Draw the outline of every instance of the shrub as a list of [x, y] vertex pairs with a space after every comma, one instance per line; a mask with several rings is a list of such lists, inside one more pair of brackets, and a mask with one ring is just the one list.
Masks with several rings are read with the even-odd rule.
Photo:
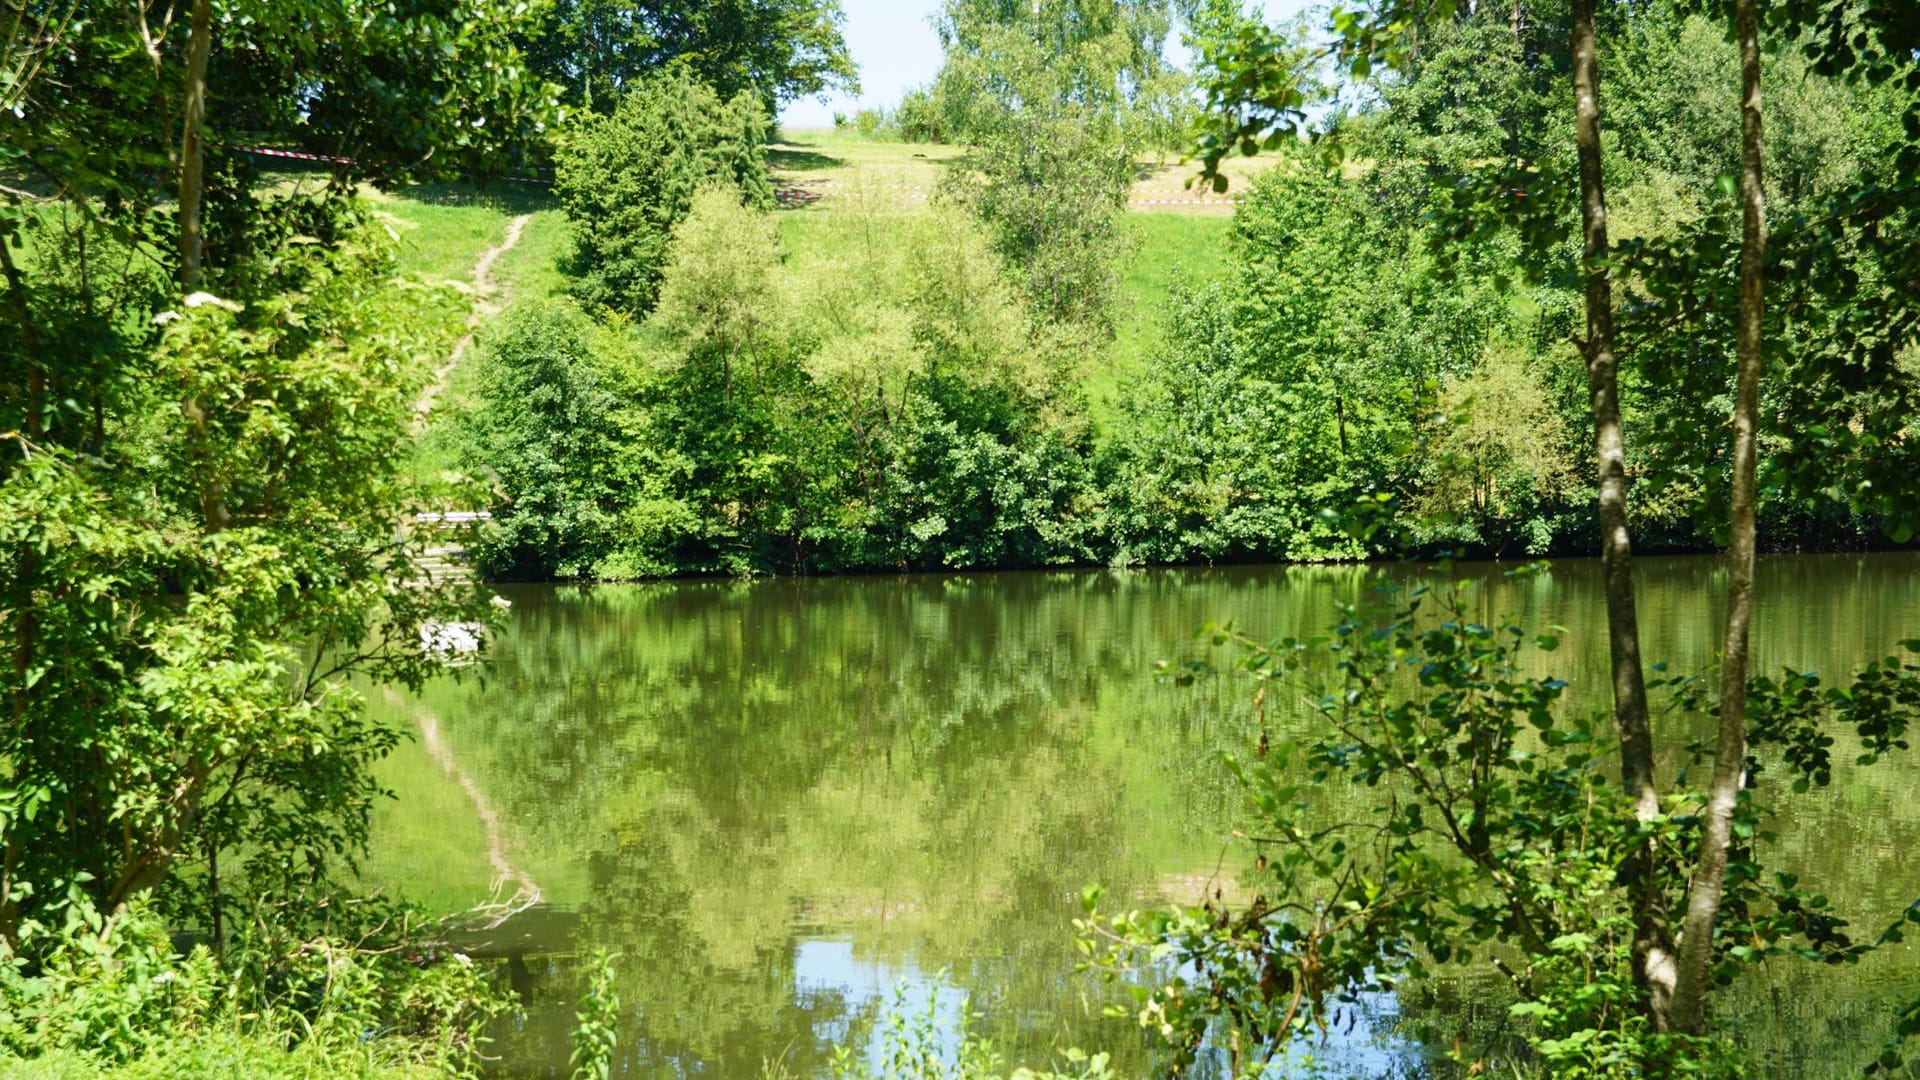
[[930, 91], [916, 88], [905, 93], [893, 116], [901, 138], [906, 141], [915, 142], [944, 143], [949, 141], [941, 110]]
[[1574, 478], [1574, 439], [1525, 352], [1509, 347], [1490, 348], [1471, 374], [1447, 381], [1439, 391], [1439, 417], [1428, 440], [1428, 477], [1413, 509], [1455, 524], [1465, 538], [1500, 551], [1511, 543], [1539, 555], [1554, 541], [1550, 523], [1535, 511], [1543, 504], [1563, 503]]
[[492, 575], [507, 577], [585, 577], [613, 546], [627, 486], [623, 464], [626, 433], [621, 424], [623, 403], [594, 357], [594, 327], [581, 313], [567, 305], [551, 304], [512, 312], [484, 347], [480, 370], [481, 409], [469, 420], [475, 464], [496, 477], [503, 504], [496, 509], [492, 530], [478, 552], [479, 563]]
[[977, 142], [965, 169], [951, 173], [944, 188], [970, 208], [989, 229], [995, 251], [1013, 267], [1035, 312], [1044, 317], [1111, 329], [1117, 282], [1117, 265], [1128, 244], [1117, 224], [1135, 173], [1131, 153], [1116, 121], [1088, 110], [1055, 108], [1040, 112], [1009, 113]]
[[856, 113], [853, 123], [854, 129], [862, 136], [868, 138], [889, 137], [897, 133], [897, 126], [892, 116], [883, 108], [878, 109], [861, 109]]
[[[163, 919], [143, 905], [108, 919], [77, 895], [62, 926], [39, 929], [31, 939], [34, 963], [17, 954], [0, 963], [0, 1077], [271, 1077], [400, 1077], [429, 1071], [463, 1076], [478, 1066], [482, 1029], [506, 1007], [479, 969], [461, 955], [441, 954], [382, 929], [378, 921], [397, 914], [377, 904], [309, 905], [306, 912], [336, 908], [364, 930], [351, 933], [338, 921], [308, 940], [248, 941], [220, 961], [203, 945], [184, 957], [177, 955]], [[310, 929], [318, 924], [304, 916], [295, 920]]]

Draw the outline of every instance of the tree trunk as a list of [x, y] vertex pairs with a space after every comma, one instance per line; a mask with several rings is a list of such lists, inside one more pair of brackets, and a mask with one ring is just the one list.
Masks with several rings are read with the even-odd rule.
[[[28, 686], [27, 677], [35, 662], [37, 643], [37, 612], [33, 593], [38, 577], [38, 552], [30, 543], [21, 546], [13, 597], [13, 657], [15, 680], [12, 709], [15, 724], [24, 729], [33, 692]], [[12, 257], [8, 239], [0, 237], [0, 264], [20, 328], [21, 342], [28, 354], [27, 396], [24, 435], [29, 443], [38, 442], [44, 434], [42, 423], [45, 407], [44, 355], [40, 351], [25, 284]], [[14, 844], [7, 843], [4, 881], [0, 881], [0, 939], [10, 952], [18, 931], [18, 907], [13, 886]], [[19, 447], [23, 459], [39, 448]]]
[[[210, 0], [193, 0], [185, 90], [185, 100], [179, 176], [179, 232], [180, 252], [179, 281], [183, 291], [193, 290], [199, 283], [203, 272], [204, 241], [202, 213], [204, 198], [204, 134], [206, 115], [206, 83], [211, 40]], [[200, 462], [209, 472], [199, 483], [199, 498], [205, 530], [210, 534], [222, 531], [230, 521], [224, 498], [224, 488], [209, 461]], [[203, 453], [209, 436], [207, 414], [199, 399], [190, 396], [182, 405], [182, 411]]]
[[[1581, 201], [1587, 334], [1583, 344], [1595, 430], [1599, 485], [1597, 513], [1601, 534], [1615, 717], [1622, 748], [1622, 782], [1641, 820], [1650, 820], [1660, 812], [1655, 784], [1652, 739], [1640, 651], [1626, 504], [1627, 481], [1614, 342], [1605, 194], [1602, 163], [1597, 46], [1594, 21], [1596, 0], [1574, 0], [1571, 41]], [[1652, 848], [1626, 865], [1622, 874], [1635, 893], [1636, 927], [1633, 954], [1635, 977], [1648, 996], [1649, 1013], [1656, 1029], [1664, 1030], [1675, 976], [1665, 909], [1651, 866]]]
[[1690, 886], [1680, 945], [1679, 979], [1674, 1000], [1673, 1021], [1679, 1031], [1702, 1034], [1714, 928], [1722, 896], [1734, 816], [1743, 782], [1746, 754], [1745, 714], [1756, 545], [1756, 491], [1758, 400], [1762, 361], [1766, 228], [1764, 219], [1763, 128], [1759, 34], [1755, 0], [1735, 0], [1735, 18], [1742, 77], [1742, 134], [1740, 191], [1743, 213], [1737, 340], [1737, 370], [1733, 420], [1733, 457], [1728, 565], [1729, 573], [1717, 749], [1707, 800], [1700, 851]]
[[44, 435], [45, 390], [44, 357], [41, 353], [25, 283], [13, 259], [10, 246], [4, 238], [0, 238], [0, 272], [4, 273], [10, 299], [20, 326], [20, 340], [27, 353], [27, 400], [24, 432], [29, 441], [37, 441]]
[[180, 253], [179, 280], [183, 289], [193, 289], [201, 279], [204, 247], [202, 224], [202, 205], [204, 198], [204, 152], [203, 137], [206, 109], [206, 83], [211, 33], [210, 0], [193, 0], [186, 78], [181, 154], [179, 165], [179, 234]]

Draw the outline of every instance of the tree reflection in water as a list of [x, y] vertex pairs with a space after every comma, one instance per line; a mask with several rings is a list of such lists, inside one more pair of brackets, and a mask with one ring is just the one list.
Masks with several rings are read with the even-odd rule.
[[[1202, 889], [1240, 897], [1251, 854], [1227, 840], [1240, 806], [1218, 756], [1249, 745], [1247, 689], [1230, 681], [1178, 688], [1153, 679], [1152, 662], [1195, 652], [1194, 628], [1226, 618], [1262, 634], [1311, 635], [1380, 582], [1417, 576], [1403, 568], [1254, 567], [1217, 570], [1043, 573], [567, 588], [511, 587], [512, 622], [485, 677], [391, 706], [397, 724], [416, 706], [439, 717], [439, 736], [497, 809], [513, 856], [561, 913], [523, 953], [531, 1009], [501, 1042], [503, 1073], [562, 1074], [574, 1006], [585, 980], [571, 955], [601, 946], [621, 953], [622, 1075], [758, 1077], [765, 1063], [783, 1060], [796, 1076], [823, 1072], [836, 1041], [871, 1047], [897, 982], [941, 996], [942, 1023], [965, 1003], [1010, 1057], [1040, 1064], [1071, 1044], [1112, 1051], [1123, 1076], [1152, 1071], [1152, 1039], [1130, 1022], [1099, 1015], [1115, 995], [1076, 973], [1071, 925], [1081, 887], [1094, 882], [1140, 906], [1195, 899]], [[1762, 563], [1762, 595], [1794, 615], [1759, 619], [1772, 636], [1755, 644], [1760, 662], [1841, 671], [1920, 629], [1920, 558], [1892, 555], [1776, 558]], [[1847, 884], [1834, 898], [1864, 926], [1879, 923], [1920, 893], [1920, 875], [1894, 858], [1920, 840], [1920, 785], [1900, 769], [1870, 770], [1819, 798], [1816, 813], [1782, 830], [1783, 856]], [[1846, 970], [1782, 972], [1791, 985], [1740, 992], [1728, 1002], [1763, 1040], [1781, 1039], [1787, 1076], [1857, 1057], [1885, 1031], [1885, 1002], [1920, 982], [1920, 964], [1910, 950]], [[486, 841], [442, 770], [414, 745], [388, 763], [385, 779], [402, 797], [383, 812], [369, 874], [426, 903], [455, 910], [485, 896]], [[1499, 1038], [1506, 1011], [1489, 984], [1456, 978], [1357, 1004], [1350, 1025], [1318, 1050], [1340, 1075], [1452, 1075], [1443, 1055], [1456, 1037]], [[1488, 619], [1506, 612], [1572, 629], [1552, 661], [1575, 686], [1574, 708], [1597, 708], [1606, 683], [1596, 567], [1568, 561], [1535, 580], [1508, 582], [1495, 567], [1461, 567]], [[1712, 559], [1644, 560], [1642, 610], [1649, 654], [1689, 670], [1709, 660], [1720, 571]]]

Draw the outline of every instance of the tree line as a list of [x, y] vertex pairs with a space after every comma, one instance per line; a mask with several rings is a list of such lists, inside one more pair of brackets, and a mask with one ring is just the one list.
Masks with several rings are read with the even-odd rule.
[[[758, 107], [679, 73], [656, 76], [558, 141], [555, 189], [571, 223], [579, 312], [516, 317], [489, 352], [490, 391], [472, 422], [468, 467], [497, 483], [503, 529], [486, 552], [493, 573], [539, 578], [1370, 558], [1411, 550], [1509, 556], [1599, 552], [1602, 534], [1588, 510], [1604, 480], [1582, 447], [1589, 401], [1578, 351], [1585, 286], [1565, 178], [1578, 171], [1563, 102], [1570, 63], [1564, 11], [1512, 5], [1429, 20], [1402, 65], [1365, 80], [1318, 57], [1304, 26], [1252, 31], [1225, 7], [1183, 11], [1167, 3], [996, 5], [953, 2], [939, 16], [947, 62], [914, 102], [967, 151], [940, 183], [932, 225], [856, 210], [824, 254], [774, 238]], [[1717, 23], [1676, 3], [1606, 10], [1618, 122], [1605, 149], [1622, 260], [1617, 347], [1627, 421], [1650, 430], [1622, 462], [1635, 482], [1624, 512], [1654, 550], [1710, 550], [1725, 541], [1727, 448], [1698, 434], [1728, 386], [1713, 363], [1734, 322], [1719, 278], [1676, 278], [1672, 252], [1717, 239], [1729, 260], [1738, 128], [1717, 107], [1739, 82], [1739, 60]], [[1883, 546], [1911, 536], [1886, 498], [1783, 483], [1835, 454], [1876, 478], [1904, 473], [1912, 386], [1902, 334], [1843, 343], [1832, 320], [1902, 296], [1909, 254], [1898, 239], [1834, 246], [1808, 233], [1769, 256], [1802, 269], [1775, 320], [1801, 344], [1878, 350], [1874, 376], [1814, 397], [1778, 380], [1763, 410], [1780, 482], [1760, 504], [1768, 544], [1791, 549]], [[1274, 166], [1255, 180], [1232, 223], [1221, 280], [1175, 288], [1146, 363], [1124, 373], [1110, 409], [1089, 402], [1088, 378], [1113, 366], [1117, 270], [1130, 256], [1124, 201], [1142, 160], [1190, 130], [1217, 152], [1229, 108], [1195, 109], [1193, 77], [1163, 59], [1176, 28], [1205, 53], [1253, 42], [1288, 71], [1283, 108], [1322, 111], [1313, 144], [1263, 135]], [[1779, 221], [1815, 221], [1853, 193], [1897, 181], [1903, 106], [1890, 82], [1842, 79], [1783, 49], [1769, 149]], [[958, 249], [980, 302], [964, 316], [932, 310], [954, 267], [906, 251], [930, 243]], [[1359, 539], [1337, 519], [1362, 502], [1391, 517], [1393, 529]], [[524, 389], [560, 377], [597, 389], [537, 402]], [[1486, 227], [1492, 210], [1513, 211], [1515, 227]]]

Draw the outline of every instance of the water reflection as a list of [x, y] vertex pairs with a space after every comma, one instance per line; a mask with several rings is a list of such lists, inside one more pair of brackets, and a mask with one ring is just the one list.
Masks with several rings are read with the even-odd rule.
[[[1177, 688], [1152, 679], [1152, 662], [1195, 652], [1194, 628], [1221, 619], [1272, 636], [1313, 634], [1383, 581], [1436, 580], [1409, 569], [1262, 567], [1217, 570], [1047, 573], [510, 590], [512, 621], [486, 677], [387, 704], [399, 724], [431, 723], [438, 755], [415, 743], [389, 762], [386, 780], [402, 797], [381, 818], [372, 874], [422, 902], [457, 911], [489, 897], [505, 866], [544, 906], [492, 931], [492, 944], [515, 955], [530, 1009], [501, 1046], [509, 1075], [564, 1075], [574, 1006], [584, 979], [571, 957], [596, 946], [618, 950], [624, 1011], [620, 1075], [756, 1077], [773, 1060], [804, 1076], [823, 1071], [836, 1041], [874, 1049], [897, 980], [936, 994], [943, 1026], [964, 1000], [1004, 1051], [1037, 1064], [1072, 1044], [1112, 1051], [1123, 1076], [1151, 1070], [1152, 1044], [1132, 1023], [1101, 1018], [1107, 992], [1076, 972], [1070, 925], [1086, 883], [1142, 906], [1242, 888], [1243, 854], [1224, 840], [1240, 809], [1217, 755], [1247, 745], [1247, 688], [1230, 680]], [[1774, 558], [1761, 563], [1757, 660], [1840, 673], [1920, 630], [1920, 560], [1904, 555]], [[1920, 893], [1920, 869], [1901, 861], [1920, 836], [1915, 765], [1849, 775], [1781, 835], [1782, 858], [1825, 879], [1862, 926], [1880, 924]], [[1913, 988], [1920, 964], [1910, 951], [1839, 973], [1781, 967], [1772, 988], [1730, 1000], [1743, 1022], [1796, 1033], [1779, 1054], [1789, 1072], [1879, 1041], [1888, 997]], [[1483, 1034], [1504, 1024], [1504, 1008], [1486, 985], [1461, 979], [1363, 1005], [1351, 1031], [1322, 1050], [1355, 1075], [1417, 1075], [1465, 1024]], [[1475, 611], [1568, 626], [1567, 647], [1549, 657], [1583, 709], [1604, 704], [1605, 656], [1597, 567], [1570, 561], [1537, 578], [1507, 581], [1495, 567], [1464, 567]], [[1648, 656], [1696, 669], [1712, 658], [1721, 584], [1713, 560], [1644, 560], [1641, 605]]]

